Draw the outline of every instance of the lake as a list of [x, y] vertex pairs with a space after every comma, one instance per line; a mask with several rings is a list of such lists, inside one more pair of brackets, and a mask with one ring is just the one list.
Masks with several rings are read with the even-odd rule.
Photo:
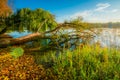
[[[111, 47], [120, 48], [120, 28], [96, 28], [98, 29], [94, 29], [99, 32], [101, 32], [99, 34], [95, 36], [93, 40], [90, 42], [94, 43], [99, 42], [102, 47]], [[24, 32], [20, 33], [18, 32], [14, 32], [8, 34], [14, 37], [15, 38], [16, 38], [30, 34], [31, 34], [31, 32], [26, 31]]]
[[[96, 36], [93, 40], [93, 42], [99, 42], [101, 44], [101, 46], [103, 46], [103, 47], [115, 47], [115, 48], [119, 48], [120, 47], [120, 28], [100, 28], [100, 29], [97, 29], [99, 31], [100, 30], [100, 34]], [[101, 29], [101, 30], [100, 29]]]

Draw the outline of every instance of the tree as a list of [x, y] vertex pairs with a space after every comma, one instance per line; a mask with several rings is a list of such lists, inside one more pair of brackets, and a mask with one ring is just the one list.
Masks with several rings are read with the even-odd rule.
[[13, 23], [14, 22], [12, 26], [14, 26], [19, 29], [16, 30], [25, 30], [22, 28], [26, 28], [25, 29], [30, 31], [33, 32], [39, 32], [53, 29], [57, 24], [54, 19], [54, 16], [49, 13], [49, 12], [42, 9], [31, 10], [28, 8], [24, 8], [22, 9], [17, 11], [12, 17], [14, 19]]
[[8, 15], [12, 12], [10, 7], [8, 5], [8, 3], [7, 5], [8, 0], [0, 0], [0, 15], [1, 17], [5, 17], [10, 16]]
[[[34, 43], [33, 44], [37, 43], [38, 44], [34, 46], [36, 47], [39, 47], [39, 49], [43, 50], [47, 48], [47, 50], [50, 49], [62, 49], [63, 47], [65, 48], [69, 48], [73, 45], [77, 45], [80, 41], [78, 40], [81, 40], [83, 42], [87, 41], [92, 37], [93, 37], [91, 33], [85, 31], [84, 29], [88, 29], [88, 25], [90, 24], [81, 21], [79, 18], [72, 21], [69, 21], [65, 23], [59, 24], [55, 21], [55, 17], [49, 12], [42, 9], [31, 10], [28, 8], [24, 8], [17, 11], [17, 12], [10, 16], [9, 16], [4, 20], [5, 24], [1, 24], [1, 26], [4, 25], [5, 27], [0, 32], [1, 33], [0, 38], [1, 36], [0, 43], [0, 47], [5, 47], [15, 45], [19, 45], [24, 44], [30, 42]], [[18, 38], [10, 38], [6, 40], [7, 39], [2, 39], [3, 34], [10, 31], [15, 31], [15, 30], [20, 32], [24, 32], [26, 30], [30, 32], [31, 32], [31, 34]], [[43, 40], [46, 44], [44, 45], [42, 45]]]
[[8, 0], [0, 0], [0, 34], [4, 33], [7, 27], [5, 27], [6, 23], [5, 25], [5, 18], [7, 18], [10, 14], [11, 16], [12, 11], [10, 7], [9, 7], [7, 3], [8, 3]]

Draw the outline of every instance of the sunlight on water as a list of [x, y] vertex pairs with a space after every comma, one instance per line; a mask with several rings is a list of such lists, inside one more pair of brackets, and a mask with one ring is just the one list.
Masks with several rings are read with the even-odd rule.
[[[104, 28], [103, 28], [99, 35], [94, 38], [94, 42], [98, 42], [102, 45], [100, 46], [107, 47], [113, 47], [117, 48], [120, 47], [120, 29]], [[98, 31], [99, 31], [99, 30], [98, 29]]]
[[[102, 47], [112, 47], [119, 48], [120, 46], [120, 29], [106, 28], [102, 28], [102, 30], [99, 35], [98, 35], [93, 39], [92, 43], [100, 42], [98, 43], [100, 43]], [[16, 32], [9, 33], [9, 35], [10, 35], [15, 38], [21, 37], [32, 33], [30, 32], [26, 31], [24, 32], [20, 32], [22, 33]], [[101, 31], [99, 29], [96, 31]]]

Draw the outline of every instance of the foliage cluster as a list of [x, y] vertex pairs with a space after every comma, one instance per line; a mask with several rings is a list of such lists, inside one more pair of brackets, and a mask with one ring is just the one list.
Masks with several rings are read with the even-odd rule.
[[109, 22], [107, 23], [90, 23], [91, 25], [91, 27], [96, 28], [120, 28], [120, 22]]
[[31, 80], [35, 79], [36, 80], [41, 79], [45, 80], [45, 71], [43, 67], [41, 66], [43, 65], [38, 65], [34, 63], [34, 59], [33, 56], [27, 55], [23, 55], [23, 56], [16, 59], [11, 56], [12, 55], [6, 54], [3, 56], [10, 55], [8, 56], [3, 58], [2, 59], [0, 55], [0, 80]]
[[27, 30], [31, 32], [40, 32], [53, 29], [54, 28], [57, 26], [57, 23], [56, 23], [54, 15], [53, 15], [48, 11], [44, 10], [40, 8], [36, 9], [37, 10], [32, 10], [28, 8], [25, 8], [18, 10], [13, 14], [12, 15], [7, 17], [8, 18], [3, 18], [4, 21], [5, 19], [5, 26], [9, 27], [7, 28], [12, 30], [15, 31], [15, 30], [20, 32], [24, 32], [24, 30]]
[[0, 0], [0, 17], [5, 17], [9, 16], [12, 12], [11, 8], [7, 5], [8, 1], [9, 0]]
[[42, 62], [42, 65], [47, 66], [47, 71], [49, 76], [53, 76], [54, 74], [54, 80], [110, 80], [119, 80], [120, 78], [120, 52], [114, 49], [102, 48], [100, 46], [96, 45], [92, 46], [88, 45], [86, 45], [81, 48], [82, 47], [80, 47], [73, 51], [66, 51], [65, 53], [61, 53], [56, 55], [56, 53], [52, 53], [48, 55], [45, 55], [41, 57], [36, 56], [36, 61], [41, 64]]
[[12, 48], [10, 54], [12, 56], [15, 58], [17, 58], [23, 55], [24, 51], [21, 47], [17, 47], [19, 48]]

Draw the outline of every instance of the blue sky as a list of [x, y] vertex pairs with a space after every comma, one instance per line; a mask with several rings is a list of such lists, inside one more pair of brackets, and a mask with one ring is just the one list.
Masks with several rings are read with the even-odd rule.
[[36, 9], [37, 8], [42, 8], [49, 11], [56, 16], [56, 20], [59, 22], [63, 22], [65, 20], [69, 20], [74, 19], [80, 16], [82, 16], [84, 19], [84, 21], [91, 22], [117, 22], [119, 21], [120, 23], [120, 0], [14, 0], [14, 5], [15, 9], [26, 8]]

